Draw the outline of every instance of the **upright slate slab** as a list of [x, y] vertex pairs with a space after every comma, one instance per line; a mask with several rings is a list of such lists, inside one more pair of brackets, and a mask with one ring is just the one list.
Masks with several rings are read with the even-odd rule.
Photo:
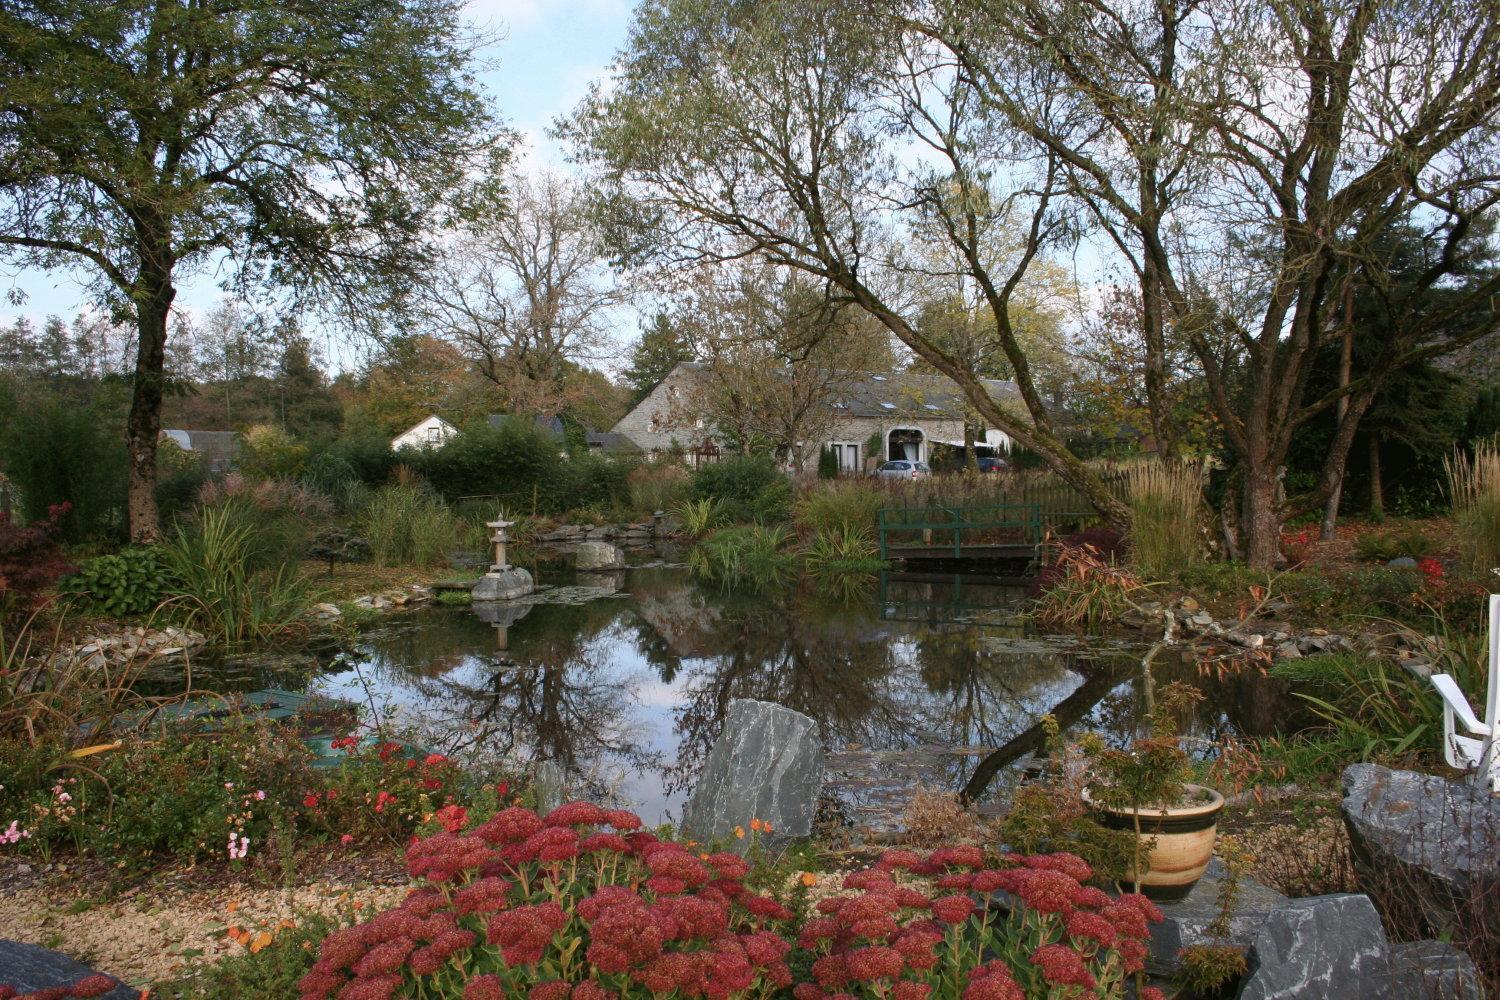
[[1442, 930], [1452, 923], [1456, 909], [1475, 899], [1492, 898], [1500, 889], [1500, 798], [1477, 786], [1430, 775], [1358, 763], [1343, 770], [1342, 782], [1345, 795], [1341, 809], [1363, 886], [1378, 893], [1383, 905], [1417, 906], [1433, 930]]
[[[33, 992], [49, 987], [70, 986], [94, 974], [96, 970], [65, 955], [37, 945], [0, 939], [0, 985], [12, 986], [22, 993]], [[103, 995], [103, 1000], [138, 1000], [139, 992], [127, 986], [121, 985]]]
[[715, 743], [682, 816], [684, 830], [703, 841], [726, 839], [737, 851], [747, 849], [750, 840], [733, 837], [736, 826], [748, 832], [755, 818], [772, 825], [772, 840], [779, 843], [811, 835], [823, 773], [823, 748], [812, 718], [773, 703], [744, 699], [731, 700], [722, 732]]
[[1391, 980], [1388, 942], [1379, 917], [1369, 897], [1358, 894], [1340, 894], [1297, 899], [1269, 915], [1254, 936], [1248, 956], [1248, 971], [1241, 984], [1237, 1000], [1382, 1000], [1390, 996]]

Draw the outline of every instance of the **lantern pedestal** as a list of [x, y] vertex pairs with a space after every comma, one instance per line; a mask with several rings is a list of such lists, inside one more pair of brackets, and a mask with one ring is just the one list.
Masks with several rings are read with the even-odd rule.
[[472, 600], [477, 603], [484, 602], [510, 601], [527, 595], [535, 591], [535, 583], [530, 573], [524, 569], [512, 567], [508, 564], [506, 549], [508, 541], [507, 529], [513, 522], [501, 520], [486, 523], [492, 532], [490, 539], [494, 546], [494, 561], [487, 573], [477, 581], [472, 591]]

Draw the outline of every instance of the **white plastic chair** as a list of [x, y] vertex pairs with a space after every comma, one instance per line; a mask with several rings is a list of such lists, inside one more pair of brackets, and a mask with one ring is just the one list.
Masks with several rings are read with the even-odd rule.
[[1448, 763], [1456, 769], [1473, 771], [1475, 784], [1487, 784], [1493, 793], [1500, 794], [1500, 595], [1490, 594], [1488, 609], [1488, 662], [1485, 716], [1483, 723], [1477, 718], [1461, 690], [1451, 676], [1444, 674], [1432, 675], [1431, 680], [1443, 702], [1445, 752]]

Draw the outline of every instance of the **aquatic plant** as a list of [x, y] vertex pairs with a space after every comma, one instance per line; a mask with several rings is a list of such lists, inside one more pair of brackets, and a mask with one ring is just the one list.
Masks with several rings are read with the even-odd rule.
[[246, 508], [239, 503], [202, 507], [192, 521], [178, 526], [162, 551], [172, 579], [172, 591], [184, 598], [196, 623], [225, 646], [252, 641], [274, 641], [306, 630], [306, 614], [318, 595], [312, 583], [298, 573], [295, 565], [284, 563], [271, 568], [260, 568], [265, 560], [254, 520], [245, 516]]
[[1132, 464], [1125, 470], [1124, 493], [1131, 512], [1131, 523], [1128, 539], [1131, 563], [1146, 576], [1158, 579], [1195, 563], [1202, 558], [1202, 547], [1199, 540], [1198, 517], [1201, 505], [1200, 475], [1195, 467], [1174, 463], [1152, 461]]
[[1457, 539], [1463, 561], [1470, 570], [1483, 574], [1500, 566], [1500, 440], [1477, 441], [1470, 456], [1460, 451], [1444, 461], [1453, 515], [1457, 524]]
[[720, 529], [701, 541], [689, 554], [689, 567], [696, 575], [727, 586], [745, 585], [755, 589], [781, 585], [790, 580], [795, 570], [795, 555], [785, 550], [792, 536], [785, 526], [746, 524]]
[[852, 480], [818, 481], [818, 483], [800, 495], [794, 505], [794, 518], [800, 530], [816, 535], [838, 531], [862, 532], [872, 537], [876, 529], [879, 512], [887, 502], [887, 494], [870, 483]]
[[711, 498], [685, 499], [672, 510], [673, 515], [681, 524], [683, 532], [691, 538], [700, 538], [727, 522], [722, 504], [718, 500]]
[[459, 540], [463, 528], [442, 498], [427, 488], [415, 483], [398, 483], [380, 488], [374, 493], [362, 516], [362, 534], [368, 542], [373, 561], [380, 566], [410, 565], [429, 566], [443, 564]]

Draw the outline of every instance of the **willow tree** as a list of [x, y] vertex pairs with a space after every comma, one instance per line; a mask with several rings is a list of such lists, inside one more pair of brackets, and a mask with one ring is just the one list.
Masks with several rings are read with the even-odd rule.
[[247, 287], [279, 287], [348, 307], [390, 302], [428, 257], [424, 229], [447, 191], [485, 154], [499, 155], [491, 116], [467, 76], [476, 39], [467, 35], [455, 0], [22, 0], [0, 6], [0, 248], [11, 262], [42, 268], [83, 267], [102, 303], [135, 325], [138, 340], [128, 425], [130, 536], [140, 541], [159, 535], [154, 489], [168, 319], [180, 281], [210, 271]]
[[[954, 51], [938, 37], [909, 29], [889, 13], [895, 6], [851, 0], [766, 0], [751, 4], [713, 0], [646, 0], [607, 89], [597, 87], [561, 131], [573, 140], [580, 159], [597, 168], [624, 247], [633, 254], [687, 266], [752, 257], [809, 275], [841, 301], [864, 309], [932, 368], [952, 379], [984, 421], [1035, 452], [1117, 525], [1128, 522], [1128, 509], [1069, 448], [1033, 372], [1033, 363], [1013, 324], [1012, 307], [1034, 264], [1074, 236], [1072, 213], [1061, 197], [1062, 165], [1046, 148], [1009, 128], [1004, 115], [983, 101]], [[920, 326], [919, 307], [935, 285], [962, 279], [994, 321], [995, 341], [1017, 383], [1022, 406], [1012, 410], [990, 396], [978, 371]]]

